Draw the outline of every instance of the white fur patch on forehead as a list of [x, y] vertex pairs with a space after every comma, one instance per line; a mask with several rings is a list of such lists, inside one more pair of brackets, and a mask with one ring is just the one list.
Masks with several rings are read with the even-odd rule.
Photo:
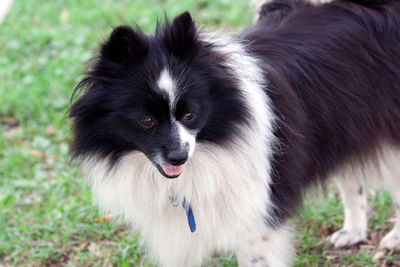
[[175, 97], [175, 95], [176, 85], [174, 81], [167, 68], [164, 68], [161, 72], [158, 80], [157, 83], [159, 89], [166, 92], [167, 93], [169, 97], [169, 102], [171, 106], [174, 101]]

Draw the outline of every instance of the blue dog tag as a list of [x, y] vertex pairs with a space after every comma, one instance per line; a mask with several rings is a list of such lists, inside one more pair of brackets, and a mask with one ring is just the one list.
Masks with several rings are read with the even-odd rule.
[[185, 210], [187, 217], [189, 227], [192, 233], [193, 232], [196, 230], [196, 225], [195, 220], [192, 209], [190, 205], [191, 204], [187, 204], [185, 199], [184, 198], [182, 205]]

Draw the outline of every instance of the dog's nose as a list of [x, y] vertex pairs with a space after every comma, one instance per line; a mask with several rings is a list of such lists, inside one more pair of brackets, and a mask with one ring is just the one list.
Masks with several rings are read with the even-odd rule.
[[184, 149], [180, 150], [176, 150], [170, 151], [167, 155], [167, 159], [169, 163], [175, 166], [177, 166], [181, 165], [185, 163], [188, 157], [188, 152]]

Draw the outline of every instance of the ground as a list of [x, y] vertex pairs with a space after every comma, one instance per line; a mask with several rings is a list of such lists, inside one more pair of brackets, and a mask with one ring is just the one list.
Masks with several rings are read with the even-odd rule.
[[[188, 9], [202, 27], [223, 27], [227, 29], [240, 29], [252, 22], [252, 12], [247, 1], [213, 0], [188, 1], [154, 0], [117, 1], [75, 0], [57, 1], [33, 0], [20, 0], [15, 2], [9, 15], [0, 28], [0, 257], [0, 266], [152, 266], [143, 256], [143, 252], [137, 244], [137, 237], [123, 225], [109, 220], [112, 215], [99, 215], [87, 188], [83, 184], [74, 165], [68, 159], [69, 122], [66, 116], [72, 90], [81, 77], [85, 62], [94, 55], [99, 42], [107, 36], [114, 25], [138, 23], [146, 33], [155, 28], [157, 17], [162, 18], [165, 12], [171, 16]], [[328, 196], [309, 200], [292, 221], [298, 231], [296, 242], [298, 254], [295, 261], [295, 266], [400, 266], [400, 256], [392, 251], [377, 251], [376, 246], [380, 237], [387, 232], [392, 223], [388, 220], [393, 214], [390, 199], [384, 192], [370, 190], [370, 201], [374, 207], [369, 224], [376, 234], [369, 234], [370, 241], [355, 248], [347, 250], [334, 250], [325, 240], [328, 235], [339, 228], [343, 219], [341, 206], [336, 193], [330, 190]], [[231, 255], [216, 255], [209, 265], [216, 266], [237, 266]]]

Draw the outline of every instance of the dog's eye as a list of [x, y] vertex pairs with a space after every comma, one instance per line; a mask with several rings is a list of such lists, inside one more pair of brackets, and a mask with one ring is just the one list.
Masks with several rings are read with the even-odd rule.
[[188, 121], [192, 120], [194, 116], [193, 113], [187, 112], [189, 113], [185, 113], [183, 116], [183, 119], [187, 121]]
[[151, 116], [147, 116], [143, 118], [138, 121], [138, 123], [142, 126], [146, 128], [149, 128], [155, 124], [154, 120]]

